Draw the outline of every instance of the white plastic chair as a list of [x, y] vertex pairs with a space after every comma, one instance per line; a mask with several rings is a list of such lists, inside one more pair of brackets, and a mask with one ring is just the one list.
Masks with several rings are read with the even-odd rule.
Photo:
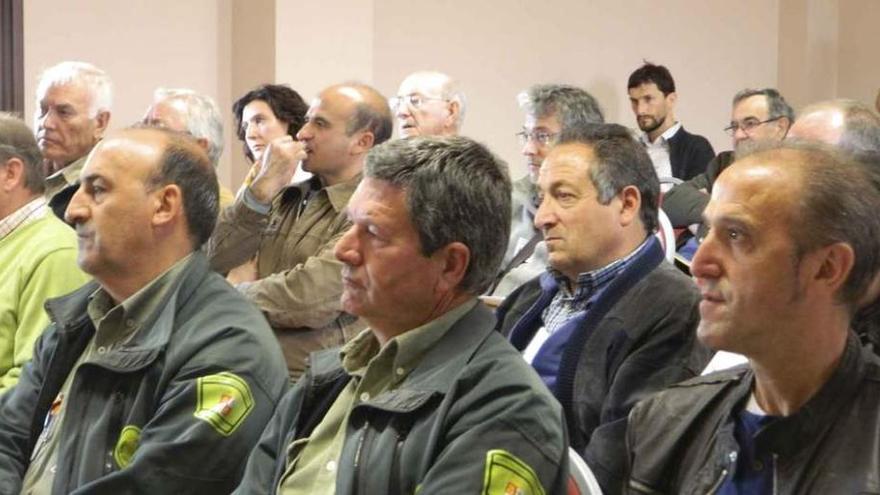
[[573, 483], [569, 483], [568, 491], [568, 495], [601, 495], [602, 491], [594, 475], [586, 463], [575, 450], [569, 447], [569, 460], [570, 478]]
[[666, 214], [662, 209], [658, 209], [658, 213], [659, 227], [655, 234], [658, 238], [664, 251], [666, 260], [670, 263], [674, 263], [676, 251], [676, 243], [675, 232], [670, 220]]

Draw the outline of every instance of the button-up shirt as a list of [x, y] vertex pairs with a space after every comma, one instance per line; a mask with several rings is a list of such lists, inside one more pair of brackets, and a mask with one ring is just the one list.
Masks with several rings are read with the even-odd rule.
[[672, 138], [681, 128], [680, 122], [676, 122], [673, 126], [668, 129], [662, 134], [652, 143], [647, 134], [643, 132], [640, 136], [640, 140], [645, 147], [651, 159], [657, 174], [659, 178], [668, 178], [673, 176], [670, 158], [668, 140]]

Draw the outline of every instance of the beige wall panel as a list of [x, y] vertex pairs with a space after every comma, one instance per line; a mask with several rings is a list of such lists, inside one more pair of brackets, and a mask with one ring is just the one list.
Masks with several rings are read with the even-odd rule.
[[567, 82], [584, 86], [600, 100], [609, 121], [635, 126], [626, 91], [627, 76], [645, 59], [667, 65], [675, 76], [679, 97], [678, 116], [688, 130], [707, 136], [718, 151], [729, 148], [729, 138], [721, 131], [729, 119], [730, 99], [737, 90], [749, 86], [775, 86], [777, 82], [778, 2], [774, 0], [747, 0], [733, 3], [726, 0], [676, 0], [666, 1], [640, 0], [550, 1], [542, 3], [506, 0], [409, 2], [404, 0], [380, 0], [375, 2], [374, 65], [375, 83], [381, 91], [392, 95], [406, 73], [428, 67], [448, 72], [461, 80], [469, 98], [469, 112], [462, 132], [486, 143], [509, 162], [514, 178], [525, 173], [515, 136], [523, 119], [514, 97], [520, 90], [535, 82]]
[[[222, 102], [221, 61], [229, 58], [229, 53], [221, 53], [219, 40], [222, 27], [221, 10], [225, 2], [213, 0], [128, 0], [124, 2], [109, 0], [79, 0], [75, 2], [52, 0], [28, 0], [24, 5], [26, 119], [32, 123], [36, 81], [42, 70], [60, 61], [71, 59], [91, 62], [106, 70], [114, 82], [114, 105], [110, 128], [120, 128], [139, 120], [152, 99], [152, 92], [157, 86], [186, 87], [208, 94]], [[229, 168], [225, 156], [220, 173]]]
[[880, 27], [880, 0], [847, 0], [840, 3], [840, 24], [838, 96], [858, 99], [873, 106], [880, 86]]

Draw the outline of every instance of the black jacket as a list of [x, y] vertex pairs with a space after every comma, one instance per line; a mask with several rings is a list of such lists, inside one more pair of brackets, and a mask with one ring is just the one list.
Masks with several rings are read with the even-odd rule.
[[[839, 366], [825, 385], [796, 413], [765, 426], [755, 437], [755, 445], [760, 457], [769, 451], [776, 458], [774, 476], [777, 494], [857, 494], [880, 493], [880, 360], [870, 349], [862, 347], [851, 333]], [[735, 416], [744, 406], [751, 393], [754, 375], [748, 367], [744, 366], [702, 377], [677, 385], [639, 404], [630, 415], [626, 441], [629, 461], [629, 480], [626, 493], [712, 494], [734, 471], [739, 449], [734, 436]]]
[[682, 127], [668, 140], [670, 160], [673, 176], [684, 180], [688, 180], [705, 171], [708, 163], [715, 155], [713, 148], [705, 137], [689, 133]]
[[[697, 305], [700, 297], [694, 283], [671, 264], [664, 262], [662, 250], [652, 238], [649, 249], [632, 260], [630, 265], [612, 281], [584, 319], [572, 319], [571, 323], [579, 326], [571, 335], [557, 379], [556, 395], [564, 407], [572, 446], [583, 455], [606, 494], [619, 493], [625, 468], [624, 434], [628, 411], [641, 399], [672, 384], [698, 375], [710, 358], [711, 353], [696, 342], [695, 330], [699, 320]], [[516, 289], [498, 308], [499, 328], [505, 335], [509, 334], [516, 349], [524, 350], [542, 323], [541, 314], [558, 290], [555, 283], [543, 283], [539, 277]], [[542, 274], [543, 282], [555, 281], [549, 273]]]

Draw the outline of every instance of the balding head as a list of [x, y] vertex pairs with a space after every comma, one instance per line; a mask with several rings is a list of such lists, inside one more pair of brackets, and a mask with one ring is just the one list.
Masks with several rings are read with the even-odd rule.
[[838, 147], [842, 150], [857, 155], [880, 152], [880, 117], [871, 110], [869, 106], [855, 100], [837, 99], [812, 104], [803, 109], [789, 132], [789, 137], [793, 139], [817, 141]]
[[450, 136], [458, 134], [463, 121], [466, 108], [466, 98], [458, 82], [446, 74], [435, 71], [420, 71], [409, 75], [401, 83], [396, 97], [392, 99], [392, 108], [397, 118], [397, 126], [400, 137], [425, 136]]
[[164, 129], [140, 128], [120, 131], [112, 134], [96, 146], [88, 158], [81, 174], [81, 186], [74, 195], [66, 212], [66, 220], [75, 226], [79, 237], [79, 263], [82, 269], [96, 278], [117, 301], [125, 299], [206, 241], [212, 231], [217, 218], [219, 192], [214, 170], [204, 150], [190, 136]]
[[224, 147], [222, 119], [219, 108], [214, 100], [208, 96], [196, 92], [189, 89], [179, 89], [158, 88], [154, 93], [154, 102], [148, 109], [143, 119], [143, 123], [153, 126], [163, 127], [180, 132], [188, 132], [205, 148], [214, 167], [217, 166]]

